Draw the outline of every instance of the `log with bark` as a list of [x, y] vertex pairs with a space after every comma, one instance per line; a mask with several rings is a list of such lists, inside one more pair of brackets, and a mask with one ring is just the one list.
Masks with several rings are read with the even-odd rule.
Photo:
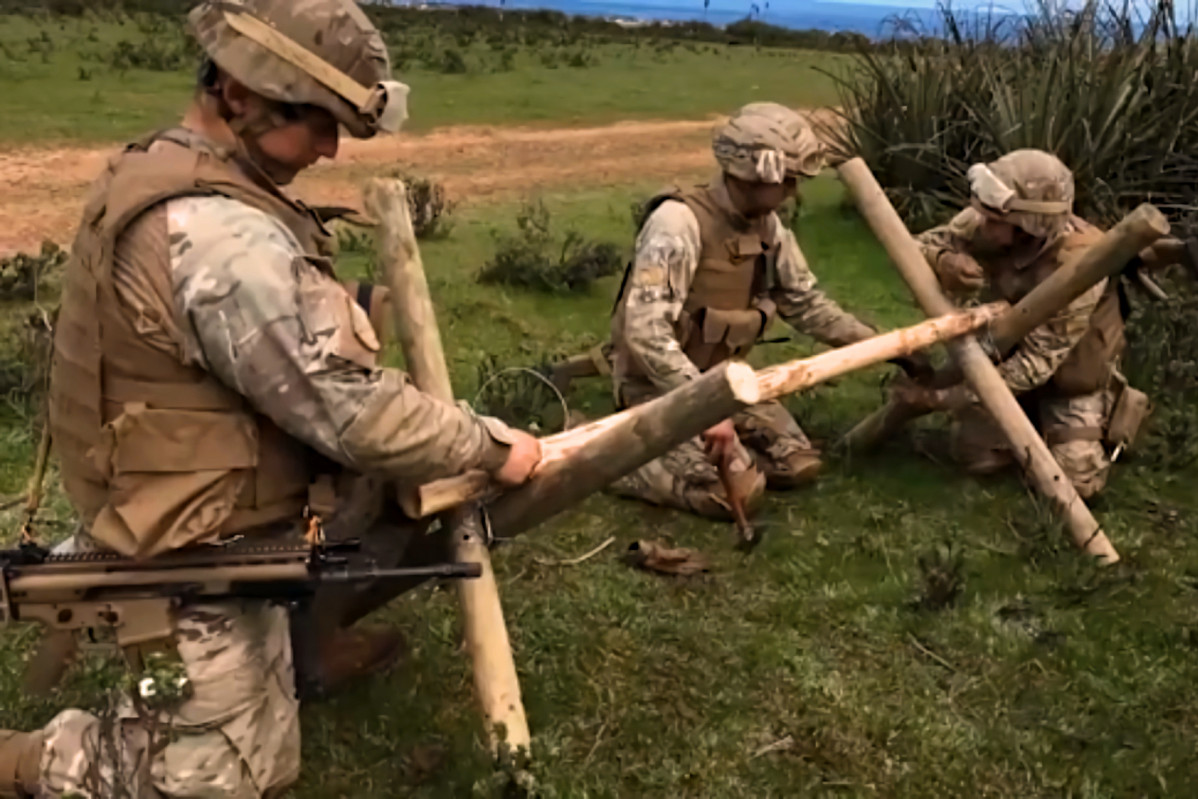
[[[479, 513], [457, 508], [444, 519], [452, 541], [456, 561], [480, 563], [483, 574], [477, 579], [457, 581], [466, 648], [472, 660], [474, 684], [484, 715], [491, 750], [498, 760], [506, 762], [513, 755], [525, 758], [529, 752], [531, 739], [515, 665], [487, 545], [479, 525]], [[393, 179], [371, 179], [364, 188], [364, 202], [369, 213], [379, 222], [377, 245], [379, 260], [391, 291], [396, 332], [412, 379], [418, 388], [448, 403], [455, 401], [428, 286], [410, 216], [404, 183]]]
[[[1163, 214], [1151, 204], [1141, 204], [1073, 261], [1064, 265], [1031, 291], [991, 327], [990, 342], [997, 353], [1006, 354], [1029, 333], [1100, 281], [1117, 274], [1140, 252], [1169, 232], [1169, 225]], [[847, 450], [858, 452], [867, 451], [898, 432], [908, 423], [928, 412], [894, 399], [866, 418], [843, 437], [842, 444]], [[942, 387], [959, 383], [963, 376], [959, 366], [954, 363], [935, 377], [935, 385]]]
[[[1104, 563], [1117, 563], [1119, 556], [1003, 380], [997, 369], [974, 337], [966, 335], [949, 345], [950, 352], [977, 396], [1005, 434], [1014, 456], [1033, 485], [1049, 499], [1055, 511], [1067, 525], [1075, 544]], [[953, 305], [943, 292], [919, 245], [911, 235], [863, 160], [855, 157], [839, 166], [839, 173], [862, 215], [909, 286], [917, 302], [929, 316], [939, 316], [951, 312]]]
[[[499, 496], [489, 507], [496, 535], [510, 537], [539, 523], [751, 404], [788, 395], [841, 375], [910, 353], [984, 326], [1009, 307], [1004, 303], [995, 303], [893, 331], [848, 346], [755, 372], [743, 363], [725, 363], [689, 383], [644, 404], [542, 440], [543, 458], [528, 484]], [[430, 515], [465, 502], [483, 498], [494, 490], [484, 473], [470, 473], [425, 484], [408, 498], [404, 508], [413, 518]]]

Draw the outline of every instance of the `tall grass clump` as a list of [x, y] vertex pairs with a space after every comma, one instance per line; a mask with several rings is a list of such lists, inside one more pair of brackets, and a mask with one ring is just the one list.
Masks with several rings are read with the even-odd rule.
[[860, 50], [851, 67], [837, 75], [843, 120], [829, 130], [840, 156], [862, 155], [913, 228], [942, 219], [948, 206], [958, 205], [969, 196], [964, 174], [970, 164], [1027, 146], [1053, 152], [1075, 171], [1079, 212], [1098, 222], [1112, 222], [1141, 202], [1152, 201], [1185, 229], [1194, 227], [1198, 178], [1198, 38], [1192, 26], [1177, 24], [1173, 0], [1160, 0], [1146, 10], [1092, 1], [1073, 11], [1042, 3], [1026, 16], [961, 15], [941, 6], [942, 36], [930, 38], [901, 21], [888, 45]]

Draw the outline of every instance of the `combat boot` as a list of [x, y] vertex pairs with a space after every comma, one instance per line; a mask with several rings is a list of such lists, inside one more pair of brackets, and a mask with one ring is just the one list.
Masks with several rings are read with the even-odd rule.
[[6, 730], [0, 730], [0, 797], [22, 799], [28, 799], [34, 796], [38, 790], [40, 779], [40, 768], [44, 737], [42, 732], [29, 733]]
[[406, 643], [402, 634], [393, 628], [377, 626], [357, 626], [337, 629], [319, 641], [314, 674], [303, 675], [301, 682], [302, 697], [307, 700], [320, 700], [367, 677], [385, 670], [397, 663], [406, 652]]

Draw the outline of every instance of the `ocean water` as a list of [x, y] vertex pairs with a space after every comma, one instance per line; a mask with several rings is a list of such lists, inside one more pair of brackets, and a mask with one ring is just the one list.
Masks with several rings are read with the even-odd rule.
[[[895, 19], [902, 18], [929, 32], [937, 31], [939, 17], [934, 9], [851, 2], [788, 1], [780, 8], [772, 8], [766, 0], [745, 0], [741, 2], [713, 0], [705, 11], [702, 0], [685, 3], [642, 3], [596, 0], [505, 0], [502, 7], [518, 9], [552, 9], [571, 14], [651, 20], [692, 20], [705, 21], [716, 26], [723, 26], [751, 16], [769, 24], [796, 29], [817, 29], [832, 32], [857, 32], [873, 38], [888, 35]], [[463, 3], [499, 6], [499, 0], [462, 0]]]

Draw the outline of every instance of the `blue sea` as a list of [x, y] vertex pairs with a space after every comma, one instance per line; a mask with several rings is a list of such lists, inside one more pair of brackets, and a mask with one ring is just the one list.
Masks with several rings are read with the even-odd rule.
[[[501, 7], [513, 9], [552, 9], [570, 14], [648, 20], [690, 20], [705, 21], [716, 26], [723, 26], [750, 17], [774, 25], [796, 29], [817, 29], [832, 32], [857, 32], [873, 38], [885, 36], [892, 32], [894, 20], [901, 18], [926, 34], [939, 31], [939, 14], [932, 8], [853, 2], [788, 1], [772, 9], [768, 0], [744, 0], [740, 2], [713, 0], [705, 10], [702, 0], [684, 3], [659, 2], [655, 4], [594, 0], [504, 0]], [[463, 4], [501, 6], [499, 0], [460, 0]]]

